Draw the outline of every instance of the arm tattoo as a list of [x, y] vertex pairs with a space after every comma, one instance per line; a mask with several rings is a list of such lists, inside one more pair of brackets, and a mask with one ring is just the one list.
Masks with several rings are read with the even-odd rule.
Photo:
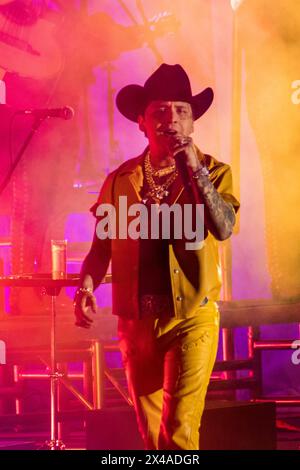
[[204, 203], [206, 211], [206, 223], [209, 229], [217, 239], [222, 240], [229, 238], [232, 233], [235, 222], [235, 213], [232, 204], [225, 202], [214, 186], [206, 176], [202, 176], [197, 179], [196, 186]]

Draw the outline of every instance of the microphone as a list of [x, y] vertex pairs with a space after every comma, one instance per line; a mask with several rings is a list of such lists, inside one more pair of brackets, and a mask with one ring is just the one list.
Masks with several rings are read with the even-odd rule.
[[40, 119], [43, 119], [51, 117], [55, 117], [60, 118], [67, 120], [72, 119], [75, 113], [73, 108], [69, 106], [65, 106], [61, 108], [30, 109], [24, 110], [19, 110], [18, 109], [17, 114], [21, 114], [32, 115]]
[[179, 172], [185, 187], [189, 187], [190, 185], [190, 173], [188, 167], [186, 163], [186, 158], [184, 150], [178, 152], [174, 157], [176, 164], [176, 166]]

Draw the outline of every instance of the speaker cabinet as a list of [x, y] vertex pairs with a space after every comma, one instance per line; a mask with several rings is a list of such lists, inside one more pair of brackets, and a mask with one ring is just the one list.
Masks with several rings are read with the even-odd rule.
[[211, 402], [207, 401], [201, 424], [200, 433], [200, 449], [209, 450], [272, 450], [276, 449], [276, 407], [274, 403], [227, 402]]
[[[258, 449], [271, 450], [276, 449], [276, 414], [275, 403], [223, 402], [212, 402], [208, 401], [202, 419], [200, 437], [200, 449], [205, 450], [254, 450]], [[122, 407], [87, 412], [86, 442], [88, 450], [136, 450], [143, 449], [143, 443], [138, 431], [134, 411], [129, 407]]]

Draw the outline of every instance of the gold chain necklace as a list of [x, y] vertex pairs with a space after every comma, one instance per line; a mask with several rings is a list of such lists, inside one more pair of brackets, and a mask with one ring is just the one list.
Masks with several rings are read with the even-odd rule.
[[152, 172], [152, 175], [155, 177], [162, 177], [169, 174], [174, 172], [176, 168], [175, 162], [174, 164], [161, 169], [154, 169], [153, 167], [151, 168]]
[[[144, 164], [145, 174], [146, 180], [149, 186], [150, 190], [147, 192], [146, 197], [153, 199], [156, 203], [160, 203], [163, 198], [169, 195], [169, 191], [168, 190], [169, 186], [173, 183], [178, 175], [178, 171], [174, 169], [176, 169], [176, 165], [172, 165], [172, 173], [168, 179], [162, 184], [156, 184], [154, 180], [153, 176], [157, 176], [155, 174], [156, 170], [153, 169], [150, 160], [150, 153], [148, 152], [145, 157]], [[168, 172], [163, 174], [165, 175], [170, 173], [169, 169]], [[159, 176], [163, 176], [160, 172]], [[162, 170], [158, 170], [159, 172]]]

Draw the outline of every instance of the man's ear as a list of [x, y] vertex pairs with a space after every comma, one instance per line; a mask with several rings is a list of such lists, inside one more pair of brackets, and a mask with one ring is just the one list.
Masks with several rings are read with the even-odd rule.
[[194, 122], [193, 120], [190, 127], [190, 131], [189, 135], [193, 134], [194, 132]]
[[140, 115], [138, 117], [138, 122], [139, 128], [144, 134], [146, 138], [147, 136], [146, 129], [144, 121], [144, 116]]

